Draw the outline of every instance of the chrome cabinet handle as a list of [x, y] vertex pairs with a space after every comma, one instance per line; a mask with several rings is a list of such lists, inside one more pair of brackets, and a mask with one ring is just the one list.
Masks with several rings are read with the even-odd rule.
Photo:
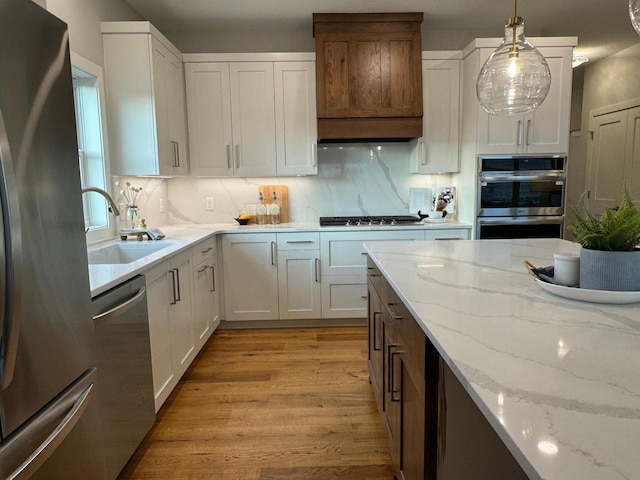
[[146, 291], [146, 287], [141, 287], [136, 294], [121, 304], [103, 313], [97, 315], [93, 317], [94, 322], [98, 324], [105, 323], [113, 317], [119, 314], [123, 313], [127, 311], [137, 304], [144, 298]]
[[201, 253], [204, 254], [208, 253], [209, 251], [213, 250], [213, 247], [209, 247], [205, 250], [202, 250]]
[[316, 167], [317, 165], [317, 145], [318, 144], [314, 143], [310, 145], [312, 146], [311, 147], [312, 167]]
[[236, 168], [239, 168], [240, 166], [240, 146], [241, 145], [237, 144], [235, 146], [235, 164]]
[[203, 267], [197, 270], [197, 273], [202, 273], [209, 269], [210, 267], [208, 265], [204, 265]]
[[523, 137], [523, 127], [522, 120], [519, 120], [518, 122], [517, 133], [517, 145], [522, 145], [523, 140], [522, 135]]
[[215, 274], [215, 268], [216, 267], [213, 266], [209, 267], [211, 269], [212, 287], [211, 292], [215, 292], [216, 291]]
[[396, 371], [395, 359], [399, 357], [402, 353], [402, 352], [398, 350], [391, 352], [390, 359], [390, 384], [391, 402], [401, 402], [401, 389], [395, 387], [396, 380], [395, 369]]
[[395, 309], [395, 304], [391, 303], [387, 303], [386, 306], [387, 310], [391, 316], [394, 320], [402, 320], [403, 317], [397, 314], [397, 312]]
[[531, 134], [532, 120], [528, 118], [527, 123], [526, 141], [526, 145], [530, 145], [531, 143]]
[[227, 144], [226, 147], [227, 157], [227, 161], [228, 169], [230, 169], [232, 168], [231, 161], [231, 145]]
[[171, 302], [170, 300], [170, 305], [174, 305], [177, 303], [176, 292], [175, 272], [174, 270], [170, 270], [168, 273], [171, 275], [172, 279], [172, 292], [173, 298]]
[[177, 287], [177, 297], [176, 301], [178, 302], [181, 301], [181, 297], [180, 284], [179, 269], [177, 268], [172, 269], [176, 272], [176, 277], [175, 275]]
[[284, 243], [293, 244], [301, 244], [312, 243], [315, 241], [311, 240], [288, 240]]
[[320, 281], [320, 269], [321, 267], [319, 258], [315, 258], [315, 280], [318, 284]]
[[276, 242], [272, 241], [271, 244], [271, 263], [274, 267], [276, 264]]
[[372, 331], [373, 337], [373, 349], [377, 351], [381, 351], [381, 347], [379, 345], [378, 339], [379, 335], [378, 334], [380, 330], [378, 324], [379, 324], [379, 320], [381, 316], [381, 312], [373, 312], [372, 327], [373, 333]]

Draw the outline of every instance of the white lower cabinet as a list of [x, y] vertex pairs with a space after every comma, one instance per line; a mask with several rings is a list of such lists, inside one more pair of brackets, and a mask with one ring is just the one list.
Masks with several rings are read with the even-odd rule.
[[277, 236], [279, 319], [317, 319], [322, 317], [321, 302], [321, 290], [319, 233], [310, 232], [306, 233], [278, 233]]
[[147, 287], [147, 295], [154, 390], [156, 412], [158, 411], [196, 355], [195, 338], [193, 331], [192, 310], [191, 251], [178, 254], [145, 272]]
[[375, 231], [324, 232], [320, 233], [322, 276], [321, 280], [322, 288], [322, 308], [323, 318], [365, 318], [367, 314], [367, 298], [366, 253], [363, 246], [364, 242], [384, 240], [392, 240], [415, 241], [425, 239], [425, 231], [421, 229], [407, 230], [395, 230]]
[[229, 321], [240, 320], [278, 320], [278, 277], [277, 254], [277, 241], [275, 233], [249, 233], [245, 234], [225, 234], [222, 241], [225, 312], [225, 320]]
[[193, 299], [193, 324], [197, 351], [201, 349], [220, 323], [219, 292], [219, 286], [216, 245], [216, 239], [214, 238], [199, 244], [192, 248], [194, 294]]

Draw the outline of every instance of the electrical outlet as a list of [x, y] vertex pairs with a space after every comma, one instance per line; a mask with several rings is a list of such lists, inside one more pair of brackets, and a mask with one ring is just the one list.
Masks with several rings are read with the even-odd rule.
[[206, 197], [205, 200], [205, 210], [210, 211], [214, 210], [214, 198], [212, 197]]
[[165, 200], [164, 198], [160, 198], [159, 201], [159, 212], [161, 213], [165, 213]]

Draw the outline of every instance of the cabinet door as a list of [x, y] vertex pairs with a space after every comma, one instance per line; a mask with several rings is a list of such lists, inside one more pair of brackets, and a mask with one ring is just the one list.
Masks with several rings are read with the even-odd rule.
[[411, 173], [432, 173], [455, 172], [459, 171], [459, 159], [458, 155], [459, 145], [460, 99], [460, 60], [422, 60], [423, 99], [423, 137], [418, 141], [416, 154], [412, 155], [411, 164]]
[[171, 153], [172, 167], [171, 171], [173, 175], [184, 175], [188, 174], [188, 159], [186, 125], [185, 88], [184, 79], [183, 64], [181, 59], [170, 53], [167, 58], [168, 62], [166, 65], [167, 75], [167, 95], [169, 140], [171, 148]]
[[[563, 153], [568, 151], [572, 72], [571, 68], [572, 54], [572, 47], [544, 47], [539, 49], [547, 61], [551, 72], [551, 86], [547, 98], [535, 111], [525, 115], [489, 115], [480, 108], [478, 115], [478, 154]], [[480, 60], [482, 66], [493, 50], [489, 49], [481, 49]]]
[[273, 320], [278, 319], [278, 279], [276, 234], [228, 234], [223, 237], [223, 257], [225, 312], [225, 320]]
[[523, 149], [527, 153], [563, 153], [568, 152], [569, 138], [572, 79], [572, 47], [548, 47], [539, 49], [549, 65], [552, 80], [550, 89], [546, 99], [537, 109], [525, 116], [525, 137]]
[[228, 63], [186, 63], [185, 69], [189, 139], [190, 169], [191, 175], [198, 176], [232, 176], [233, 172], [231, 148], [233, 144], [231, 120], [231, 92]]
[[178, 382], [178, 377], [176, 373], [174, 349], [172, 340], [173, 332], [170, 314], [170, 290], [167, 272], [169, 268], [169, 263], [154, 267], [155, 276], [152, 272], [145, 272], [147, 286], [147, 296], [149, 323], [150, 344], [151, 350], [155, 408], [157, 412]]
[[153, 90], [155, 103], [156, 138], [158, 157], [158, 173], [166, 175], [171, 173], [173, 165], [173, 158], [172, 149], [169, 132], [169, 121], [168, 82], [169, 71], [168, 67], [172, 54], [155, 37], [151, 37]]
[[277, 168], [277, 175], [302, 175], [317, 174], [317, 128], [315, 74], [315, 62], [275, 62], [274, 66], [275, 86], [275, 97]]
[[294, 319], [321, 318], [321, 306], [320, 267], [319, 250], [278, 250], [278, 279], [279, 319]]
[[235, 175], [243, 177], [272, 176], [276, 174], [275, 108], [274, 93], [273, 62], [239, 62], [230, 64], [233, 146], [232, 150]]
[[370, 380], [378, 406], [382, 409], [383, 403], [383, 335], [381, 302], [380, 297], [373, 285], [372, 276], [379, 276], [379, 272], [370, 272], [368, 284], [368, 359]]
[[627, 117], [627, 111], [622, 110], [595, 117], [592, 124], [593, 139], [590, 143], [590, 150], [589, 154], [590, 166], [588, 189], [589, 193], [589, 209], [595, 216], [604, 213], [604, 207], [612, 208], [619, 204], [624, 175], [624, 162], [628, 128]]
[[171, 259], [171, 269], [169, 273], [171, 292], [171, 312], [173, 327], [173, 336], [178, 376], [182, 375], [196, 356], [192, 311], [192, 300], [193, 290], [191, 277], [192, 273], [190, 251], [183, 254], [177, 255]]
[[215, 270], [212, 264], [213, 255], [194, 267], [193, 271], [194, 293], [193, 316], [193, 322], [197, 351], [203, 346], [211, 335], [213, 330], [214, 312], [214, 299], [213, 294], [215, 290], [214, 276]]
[[322, 276], [321, 284], [322, 294], [322, 318], [367, 318], [367, 279], [365, 273], [358, 275], [334, 275]]

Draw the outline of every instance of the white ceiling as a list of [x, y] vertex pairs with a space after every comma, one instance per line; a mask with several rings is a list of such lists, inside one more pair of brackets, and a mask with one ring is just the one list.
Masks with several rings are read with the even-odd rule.
[[[502, 37], [504, 21], [513, 14], [513, 0], [256, 0], [125, 0], [133, 9], [163, 32], [247, 31], [300, 31], [312, 29], [312, 12], [357, 12], [424, 11], [423, 42], [429, 50], [461, 49], [474, 38], [480, 36]], [[517, 14], [525, 19], [525, 34], [529, 36], [579, 36], [578, 53], [586, 54], [593, 61], [638, 44], [640, 39], [630, 24], [628, 13], [628, 0], [520, 0]]]

